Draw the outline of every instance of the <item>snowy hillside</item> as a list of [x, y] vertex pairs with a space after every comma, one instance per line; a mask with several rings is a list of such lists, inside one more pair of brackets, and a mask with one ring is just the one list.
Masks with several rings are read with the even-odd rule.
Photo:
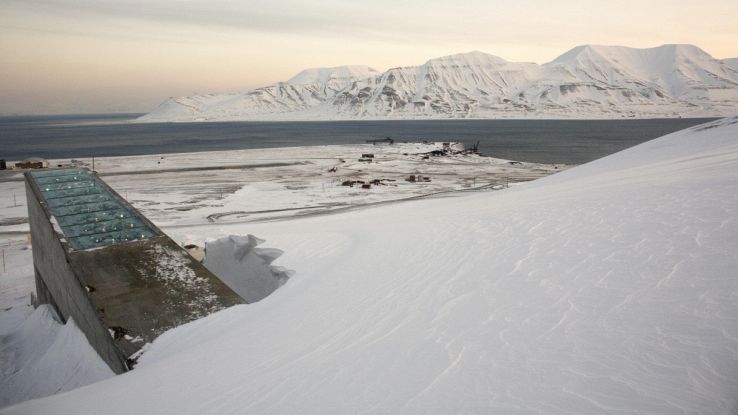
[[154, 111], [138, 120], [146, 122], [171, 121], [354, 119], [361, 118], [586, 118], [731, 116], [738, 113], [738, 70], [730, 59], [719, 61], [693, 45], [666, 45], [645, 49], [611, 46], [586, 45], [577, 47], [544, 65], [511, 62], [479, 51], [432, 59], [420, 66], [395, 68], [379, 73], [368, 67], [354, 66], [305, 70], [286, 82], [242, 93], [204, 95], [169, 99]]
[[582, 166], [509, 190], [458, 195], [289, 221], [168, 229], [177, 239], [195, 235], [211, 239], [230, 234], [255, 234], [286, 253], [274, 263], [296, 272], [284, 286], [257, 304], [234, 307], [169, 332], [156, 341], [133, 372], [66, 393], [4, 409], [5, 414], [50, 413], [98, 414], [165, 413], [190, 414], [425, 414], [474, 413], [577, 414], [673, 414], [678, 413], [735, 414], [738, 409], [738, 210], [738, 120], [733, 117], [675, 133]]
[[288, 80], [287, 83], [294, 85], [317, 84], [324, 84], [332, 81], [350, 83], [356, 80], [363, 80], [376, 77], [379, 73], [375, 70], [369, 67], [363, 66], [340, 66], [342, 67], [324, 68], [313, 68], [304, 70]]
[[734, 69], [738, 71], [738, 58], [730, 58], [726, 59], [723, 59], [723, 62]]
[[243, 93], [198, 95], [189, 97], [171, 98], [160, 105], [155, 111], [140, 118], [141, 121], [212, 121], [241, 119], [244, 115], [259, 119], [281, 114], [292, 113], [310, 109], [332, 99], [340, 92], [350, 87], [359, 80], [370, 80], [377, 72], [369, 67], [357, 66], [307, 69], [294, 76], [289, 81]]

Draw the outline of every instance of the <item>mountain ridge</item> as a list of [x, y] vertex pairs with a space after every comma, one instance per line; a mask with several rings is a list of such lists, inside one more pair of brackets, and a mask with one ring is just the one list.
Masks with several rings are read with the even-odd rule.
[[356, 79], [369, 78], [377, 75], [379, 72], [369, 66], [361, 65], [346, 65], [342, 66], [321, 68], [309, 68], [301, 71], [285, 82], [291, 84], [309, 84], [319, 82], [326, 82], [333, 79], [343, 79], [352, 78]]
[[137, 121], [144, 122], [379, 119], [469, 118], [634, 118], [729, 116], [738, 114], [738, 71], [735, 60], [714, 58], [697, 46], [682, 44], [668, 44], [650, 48], [632, 48], [623, 46], [585, 45], [576, 46], [548, 63], [512, 62], [492, 54], [476, 51], [454, 54], [431, 59], [420, 65], [391, 68], [383, 72], [361, 65], [305, 69], [286, 81], [240, 93], [199, 95], [171, 98]]

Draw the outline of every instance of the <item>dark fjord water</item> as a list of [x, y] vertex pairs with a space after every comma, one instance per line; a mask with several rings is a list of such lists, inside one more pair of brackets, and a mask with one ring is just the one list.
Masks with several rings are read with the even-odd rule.
[[137, 114], [117, 115], [22, 117], [0, 117], [0, 159], [15, 160], [31, 157], [56, 158], [76, 158], [241, 149], [363, 143], [368, 139], [391, 137], [397, 141], [459, 141], [469, 145], [480, 141], [480, 151], [486, 155], [508, 159], [536, 162], [577, 164], [590, 161], [671, 132], [712, 120], [708, 119], [594, 120], [423, 120], [300, 122], [231, 122], [135, 124], [130, 122]]

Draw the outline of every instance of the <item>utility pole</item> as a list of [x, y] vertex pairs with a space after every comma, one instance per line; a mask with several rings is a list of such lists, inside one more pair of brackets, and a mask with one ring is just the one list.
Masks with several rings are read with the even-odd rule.
[[92, 156], [92, 171], [95, 172], [95, 158], [96, 157]]

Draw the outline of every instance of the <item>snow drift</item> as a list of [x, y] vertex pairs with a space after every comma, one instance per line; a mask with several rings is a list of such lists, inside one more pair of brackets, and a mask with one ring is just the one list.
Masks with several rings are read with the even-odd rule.
[[614, 46], [585, 45], [576, 47], [547, 64], [509, 62], [499, 57], [480, 52], [464, 53], [433, 59], [420, 66], [393, 68], [381, 73], [367, 67], [354, 66], [305, 70], [288, 81], [242, 93], [201, 95], [168, 99], [155, 110], [138, 120], [148, 122], [177, 121], [275, 120], [445, 118], [552, 118], [693, 117], [729, 116], [738, 114], [738, 71], [733, 60], [717, 60], [694, 45], [666, 45], [643, 49]]
[[64, 324], [60, 323], [53, 308], [48, 305], [40, 305], [19, 327], [0, 337], [0, 370], [2, 374], [0, 381], [0, 407], [27, 400], [42, 397], [77, 388], [87, 384], [112, 377], [115, 375], [89, 344], [85, 336], [72, 320]]
[[212, 228], [209, 237], [251, 232], [286, 251], [278, 263], [297, 272], [282, 288], [256, 304], [233, 307], [161, 335], [134, 372], [62, 394], [3, 410], [5, 414], [38, 413], [113, 414], [148, 413], [207, 414], [437, 414], [460, 413], [589, 414], [672, 414], [677, 413], [734, 414], [738, 411], [738, 277], [738, 118], [718, 121], [672, 134], [577, 168], [508, 190], [422, 200], [319, 217]]
[[249, 303], [258, 301], [268, 296], [288, 280], [290, 273], [282, 268], [269, 265], [281, 255], [282, 251], [276, 249], [256, 248], [256, 246], [265, 242], [251, 235], [244, 236], [233, 235], [206, 243], [206, 254], [203, 265], [216, 275], [233, 290]]

